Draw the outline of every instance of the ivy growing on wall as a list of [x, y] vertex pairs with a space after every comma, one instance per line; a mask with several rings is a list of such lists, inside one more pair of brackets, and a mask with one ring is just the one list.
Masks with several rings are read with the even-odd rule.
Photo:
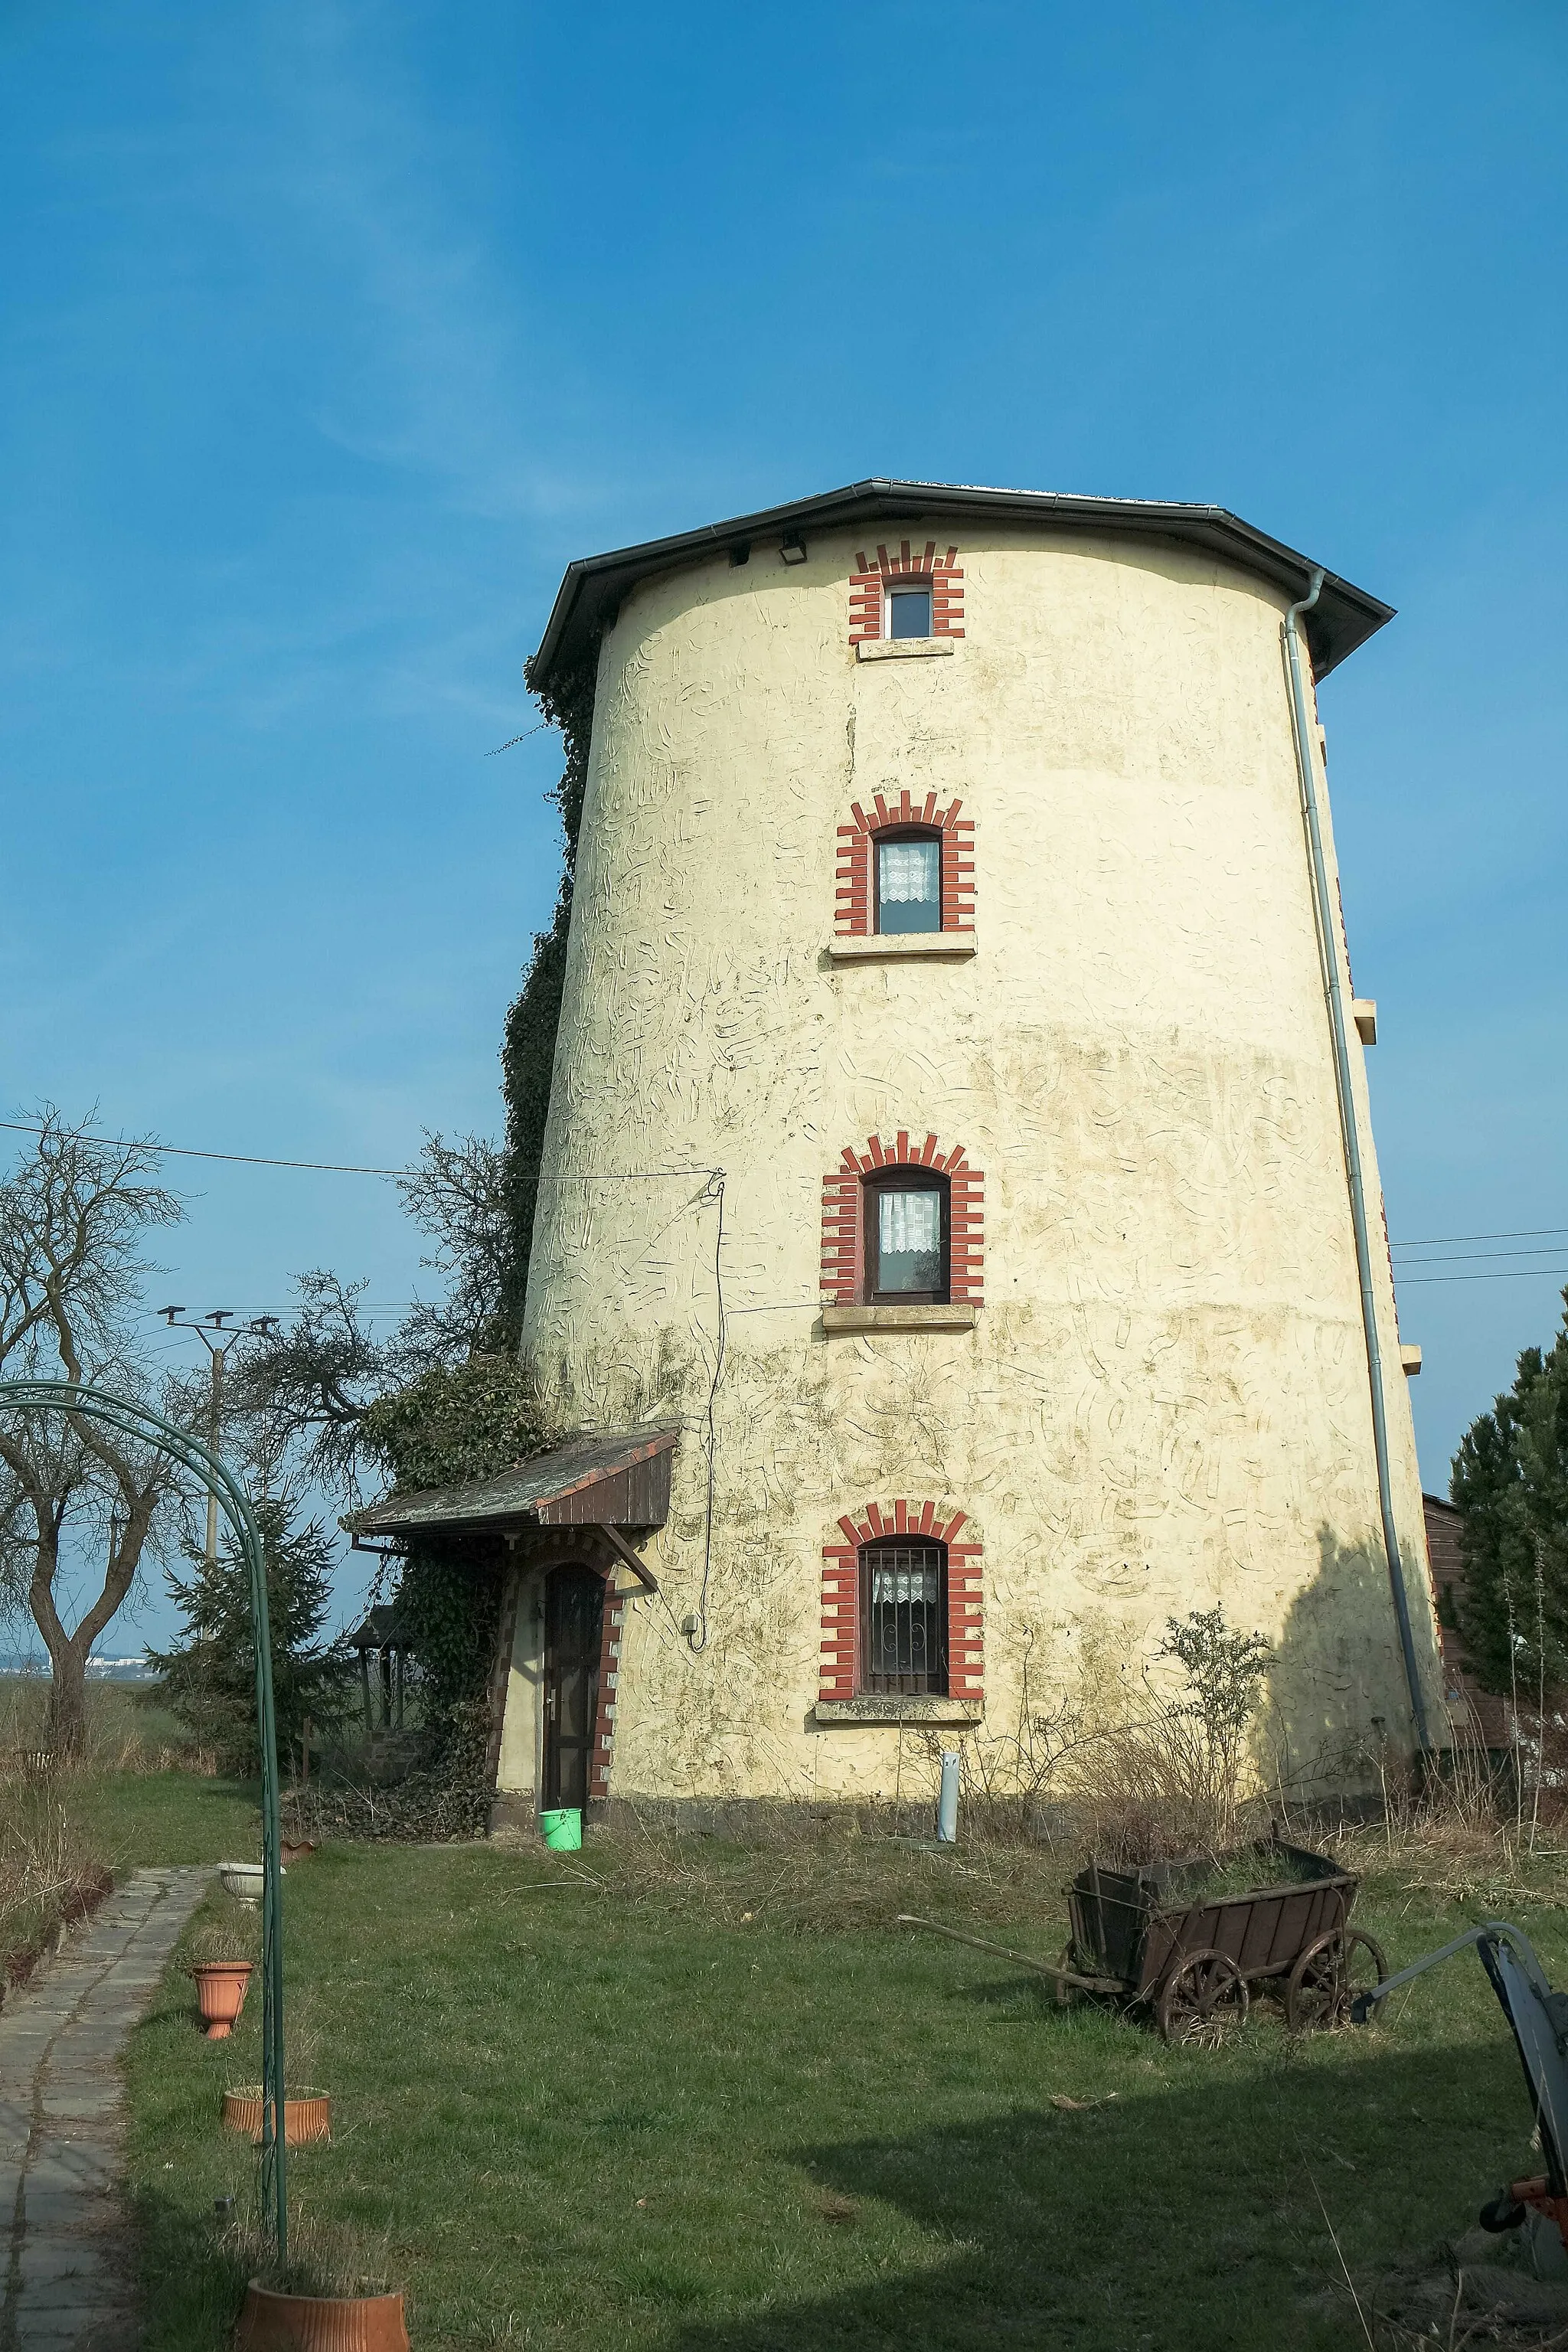
[[431, 1368], [414, 1381], [373, 1401], [363, 1415], [363, 1437], [392, 1474], [395, 1492], [408, 1493], [489, 1477], [526, 1459], [547, 1441], [530, 1381], [513, 1357], [477, 1353], [458, 1366]]
[[[374, 1401], [364, 1414], [364, 1438], [390, 1471], [395, 1491], [413, 1492], [485, 1478], [514, 1466], [540, 1450], [546, 1438], [528, 1376], [514, 1358], [478, 1353], [458, 1366], [432, 1368], [411, 1382]], [[485, 1545], [467, 1559], [447, 1545], [410, 1549], [395, 1590], [397, 1614], [415, 1653], [426, 1721], [443, 1741], [463, 1749], [483, 1739], [488, 1723], [481, 1703], [498, 1633], [502, 1571]]]
[[562, 879], [551, 929], [535, 937], [533, 953], [520, 992], [507, 1013], [502, 1044], [502, 1090], [506, 1107], [503, 1187], [511, 1237], [496, 1331], [497, 1347], [516, 1348], [521, 1333], [531, 1237], [564, 976], [577, 844], [585, 790], [598, 651], [595, 641], [579, 667], [541, 686], [530, 662], [524, 676], [546, 719], [562, 730], [565, 756], [564, 771], [552, 796], [561, 813], [564, 839]]

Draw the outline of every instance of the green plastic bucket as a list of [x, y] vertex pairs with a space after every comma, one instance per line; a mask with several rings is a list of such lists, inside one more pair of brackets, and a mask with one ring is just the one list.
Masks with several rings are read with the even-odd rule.
[[581, 1848], [583, 1817], [579, 1808], [545, 1811], [540, 1815], [540, 1824], [546, 1846], [558, 1851], [574, 1851]]

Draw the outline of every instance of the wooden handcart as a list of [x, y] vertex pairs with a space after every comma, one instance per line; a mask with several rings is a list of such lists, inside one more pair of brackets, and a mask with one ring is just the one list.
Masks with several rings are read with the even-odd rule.
[[[1061, 2004], [1079, 1994], [1151, 2014], [1167, 2042], [1217, 2047], [1244, 2023], [1256, 1989], [1281, 2001], [1288, 2027], [1297, 2032], [1344, 2022], [1353, 1999], [1370, 1991], [1387, 1974], [1383, 1953], [1373, 1939], [1349, 1923], [1359, 1881], [1326, 1857], [1270, 1836], [1222, 1858], [1113, 1869], [1091, 1861], [1068, 1890], [1071, 1937], [1059, 1964], [1050, 1964], [960, 1930], [905, 1916], [903, 1920], [1024, 1965], [1053, 1979]], [[1228, 1874], [1250, 1854], [1271, 1866], [1269, 1882], [1237, 1893], [1205, 1891], [1221, 1869]]]

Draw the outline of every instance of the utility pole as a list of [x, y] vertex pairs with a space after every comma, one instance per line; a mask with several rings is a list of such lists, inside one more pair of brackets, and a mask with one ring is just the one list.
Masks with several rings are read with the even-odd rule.
[[[210, 1353], [210, 1391], [207, 1441], [209, 1451], [216, 1455], [219, 1450], [225, 1365], [227, 1349], [238, 1337], [265, 1332], [276, 1326], [277, 1318], [261, 1315], [233, 1329], [225, 1328], [233, 1323], [235, 1309], [212, 1310], [193, 1325], [179, 1321], [186, 1310], [181, 1306], [169, 1306], [160, 1310], [171, 1329], [194, 1330]], [[216, 1565], [217, 1550], [218, 1498], [216, 1490], [208, 1486], [205, 1560], [209, 1570]]]

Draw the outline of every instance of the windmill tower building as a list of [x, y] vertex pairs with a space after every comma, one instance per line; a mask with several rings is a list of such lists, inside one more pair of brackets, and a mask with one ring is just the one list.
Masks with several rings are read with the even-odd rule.
[[474, 1506], [511, 1561], [499, 1786], [515, 1799], [845, 1800], [909, 1786], [919, 1737], [1003, 1736], [1031, 1708], [1139, 1677], [1173, 1617], [1212, 1607], [1278, 1644], [1270, 1728], [1290, 1769], [1324, 1769], [1378, 1741], [1426, 1746], [1442, 1708], [1417, 1466], [1363, 1066], [1376, 1014], [1351, 992], [1314, 685], [1392, 616], [1387, 607], [1220, 509], [877, 481], [570, 567], [534, 674], [594, 677], [590, 761], [522, 1346], [565, 1444]]

